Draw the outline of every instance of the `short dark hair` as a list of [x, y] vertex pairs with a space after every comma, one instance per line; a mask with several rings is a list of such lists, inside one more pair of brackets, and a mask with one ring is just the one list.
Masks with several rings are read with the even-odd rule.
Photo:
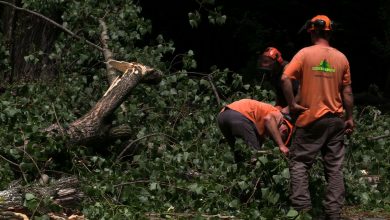
[[332, 34], [331, 31], [321, 30], [314, 30], [310, 32], [312, 33], [310, 34], [312, 34], [316, 37], [327, 39], [329, 40], [330, 39]]

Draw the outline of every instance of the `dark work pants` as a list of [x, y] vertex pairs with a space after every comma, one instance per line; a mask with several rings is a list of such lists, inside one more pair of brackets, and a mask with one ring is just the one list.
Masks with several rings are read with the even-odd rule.
[[234, 148], [234, 143], [235, 145], [236, 138], [242, 138], [247, 145], [257, 150], [261, 149], [262, 140], [258, 133], [257, 129], [253, 122], [240, 113], [236, 111], [226, 108], [226, 111], [220, 112], [217, 118], [218, 125], [222, 133], [227, 140], [231, 148]]
[[345, 152], [344, 141], [344, 122], [341, 118], [331, 115], [326, 115], [307, 126], [303, 128], [297, 128], [290, 150], [290, 161], [289, 165], [290, 169], [292, 193], [290, 197], [293, 207], [297, 210], [302, 210], [311, 209], [311, 201], [309, 189], [308, 171], [312, 166], [318, 153], [321, 152], [323, 160], [325, 176], [327, 181], [324, 205], [326, 215], [338, 217], [340, 215], [345, 196], [344, 180], [342, 170]]

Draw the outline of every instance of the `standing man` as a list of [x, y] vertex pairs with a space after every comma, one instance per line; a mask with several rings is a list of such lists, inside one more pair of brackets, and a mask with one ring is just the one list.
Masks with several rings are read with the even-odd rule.
[[[277, 48], [273, 47], [267, 47], [264, 51], [259, 57], [258, 62], [258, 69], [262, 77], [267, 77], [272, 85], [274, 89], [276, 95], [275, 106], [280, 109], [285, 108], [288, 104], [284, 96], [283, 91], [281, 85], [281, 77], [285, 68], [288, 64], [288, 62], [282, 58], [282, 54]], [[293, 87], [294, 95], [297, 95], [299, 85], [298, 81], [294, 80], [293, 83]]]
[[[331, 19], [324, 15], [317, 15], [307, 22], [306, 29], [310, 34], [313, 45], [301, 49], [293, 58], [282, 75], [282, 88], [291, 111], [301, 112], [296, 122], [296, 131], [290, 150], [290, 168], [292, 192], [290, 198], [293, 206], [296, 210], [305, 212], [312, 208], [309, 187], [308, 172], [315, 160], [317, 155], [320, 151], [323, 159], [325, 176], [327, 181], [324, 207], [327, 220], [339, 220], [345, 196], [345, 190], [342, 169], [345, 152], [344, 139], [344, 134], [350, 135], [354, 129], [353, 112], [353, 100], [349, 62], [344, 54], [329, 45], [330, 37], [333, 28]], [[298, 103], [294, 98], [291, 81], [295, 79], [300, 81], [300, 98]]]

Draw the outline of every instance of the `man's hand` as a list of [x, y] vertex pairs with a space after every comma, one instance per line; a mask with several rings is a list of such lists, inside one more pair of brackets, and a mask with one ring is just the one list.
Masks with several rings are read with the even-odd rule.
[[281, 145], [280, 144], [279, 149], [283, 154], [287, 156], [289, 152], [289, 150], [285, 145]]
[[298, 113], [300, 113], [307, 110], [309, 108], [307, 108], [296, 103], [290, 106], [289, 107], [291, 112]]
[[353, 133], [354, 129], [354, 123], [353, 119], [349, 119], [345, 121], [345, 134], [350, 135]]

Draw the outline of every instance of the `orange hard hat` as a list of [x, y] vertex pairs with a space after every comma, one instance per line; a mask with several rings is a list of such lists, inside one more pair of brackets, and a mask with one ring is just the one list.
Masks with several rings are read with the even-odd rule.
[[306, 26], [307, 31], [310, 32], [316, 30], [321, 30], [330, 31], [334, 28], [332, 26], [333, 22], [325, 15], [318, 15], [314, 17], [309, 21], [308, 22]]
[[278, 49], [277, 49], [273, 47], [267, 47], [263, 53], [263, 56], [266, 56], [272, 58], [274, 60], [275, 60], [281, 64], [283, 63], [283, 59], [281, 54]]

